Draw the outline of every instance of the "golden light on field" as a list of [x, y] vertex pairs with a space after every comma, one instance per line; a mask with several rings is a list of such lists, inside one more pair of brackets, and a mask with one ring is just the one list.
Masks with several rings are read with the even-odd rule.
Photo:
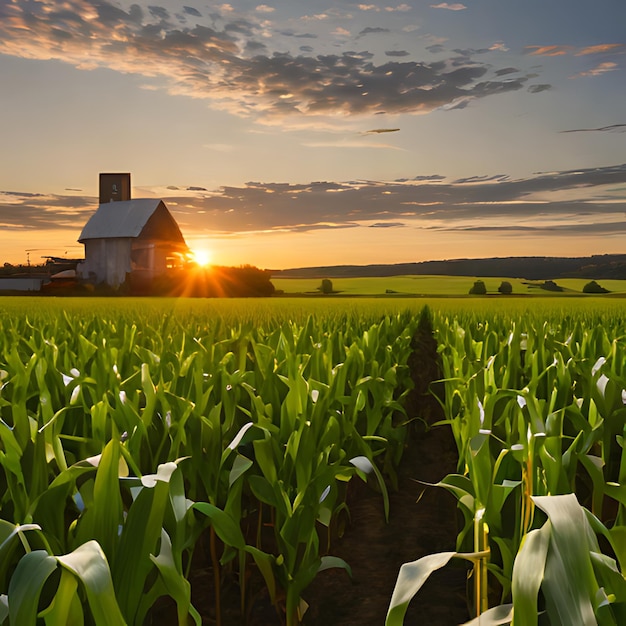
[[193, 260], [201, 267], [205, 267], [209, 265], [211, 261], [211, 253], [208, 249], [204, 248], [199, 248], [192, 251], [193, 256]]

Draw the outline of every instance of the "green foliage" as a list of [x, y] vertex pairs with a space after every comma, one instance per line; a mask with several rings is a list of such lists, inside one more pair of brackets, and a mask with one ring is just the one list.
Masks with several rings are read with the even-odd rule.
[[509, 295], [513, 293], [513, 287], [510, 281], [502, 281], [499, 287], [498, 288], [498, 292], [505, 295]]
[[609, 290], [604, 288], [598, 283], [594, 280], [593, 280], [584, 285], [583, 289], [583, 293], [598, 294], [609, 293]]
[[331, 280], [326, 278], [324, 279], [323, 279], [319, 288], [320, 292], [326, 295], [334, 293], [333, 292], [333, 285]]
[[473, 286], [469, 289], [469, 294], [474, 295], [486, 295], [487, 291], [484, 281], [479, 279], [474, 282]]

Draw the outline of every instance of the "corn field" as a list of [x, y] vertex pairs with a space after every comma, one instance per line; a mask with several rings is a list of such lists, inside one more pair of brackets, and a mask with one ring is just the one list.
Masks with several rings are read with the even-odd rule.
[[330, 567], [350, 571], [350, 563], [333, 556], [333, 527], [348, 508], [346, 494], [352, 481], [365, 481], [377, 490], [385, 514], [411, 419], [405, 401], [413, 385], [409, 363], [420, 318], [430, 319], [437, 342], [441, 380], [432, 386], [446, 417], [429, 428], [450, 428], [458, 449], [458, 473], [442, 477], [437, 486], [455, 494], [464, 522], [452, 551], [408, 562], [400, 571], [386, 623], [401, 625], [409, 602], [429, 574], [457, 557], [470, 562], [471, 608], [479, 624], [626, 624], [626, 581], [621, 574], [626, 556], [626, 462], [623, 451], [626, 410], [626, 334], [621, 302], [591, 301], [561, 311], [538, 299], [530, 310], [516, 304], [509, 311], [450, 301], [438, 302], [425, 312], [421, 301], [342, 300], [322, 306], [304, 301], [272, 303], [243, 301], [176, 303], [171, 301], [96, 299], [58, 301], [22, 298], [0, 300], [0, 625], [145, 624], [163, 595], [175, 602], [178, 625], [203, 623], [192, 602], [189, 578], [194, 552], [203, 545], [211, 556], [216, 624], [221, 624], [222, 580], [237, 579], [242, 624], [248, 611], [252, 585], [262, 583], [280, 621], [289, 626], [306, 622], [306, 588]]

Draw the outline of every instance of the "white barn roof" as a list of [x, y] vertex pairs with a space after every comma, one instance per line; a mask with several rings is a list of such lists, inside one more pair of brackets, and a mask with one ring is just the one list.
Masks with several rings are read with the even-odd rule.
[[112, 202], [101, 204], [85, 225], [78, 240], [80, 242], [90, 239], [113, 238], [137, 238], [162, 201], [158, 199], [134, 199], [132, 200]]

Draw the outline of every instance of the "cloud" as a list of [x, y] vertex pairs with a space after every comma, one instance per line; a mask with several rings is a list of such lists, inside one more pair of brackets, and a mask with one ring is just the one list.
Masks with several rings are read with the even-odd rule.
[[202, 17], [202, 14], [196, 9], [192, 7], [184, 6], [183, 9], [184, 13], [185, 13], [192, 16], [198, 17]]
[[367, 131], [366, 130], [364, 134], [374, 134], [389, 133], [396, 132], [400, 130], [399, 128], [379, 128], [375, 129], [372, 129]]
[[622, 133], [626, 132], [626, 124], [615, 124], [596, 128], [585, 128], [565, 130], [559, 132], [564, 133], [591, 132], [605, 132]]
[[453, 11], [458, 11], [467, 9], [467, 7], [460, 3], [455, 3], [451, 4], [446, 2], [435, 5], [431, 5], [430, 4], [431, 8], [440, 9], [445, 9]]
[[527, 89], [528, 92], [533, 93], [538, 93], [551, 89], [551, 85], [549, 84], [538, 84], [536, 85], [530, 85]]
[[549, 45], [541, 46], [537, 45], [525, 46], [526, 53], [534, 56], [563, 56], [569, 54], [576, 56], [601, 55], [605, 55], [609, 53], [620, 55], [626, 53], [626, 44], [613, 43], [611, 44], [598, 44], [578, 49], [574, 46], [568, 45]]
[[601, 44], [587, 47], [580, 50], [576, 53], [576, 56], [580, 56], [592, 54], [604, 53], [610, 51], [616, 51], [618, 48], [624, 51], [625, 45], [617, 43], [615, 44]]
[[[282, 123], [288, 118], [302, 123], [308, 118], [323, 116], [341, 118], [353, 115], [372, 115], [384, 111], [391, 113], [426, 113], [442, 108], [461, 108], [478, 99], [524, 88], [528, 77], [499, 81], [498, 68], [473, 58], [482, 51], [465, 51], [463, 56], [429, 62], [408, 59], [403, 51], [388, 52], [389, 61], [376, 63], [372, 52], [366, 50], [316, 55], [311, 47], [302, 47], [298, 53], [272, 51], [273, 42], [266, 22], [236, 14], [230, 5], [220, 5], [218, 13], [189, 25], [181, 25], [163, 8], [152, 6], [145, 11], [136, 4], [126, 10], [102, 0], [96, 4], [82, 0], [47, 1], [0, 4], [0, 54], [40, 60], [56, 59], [83, 70], [105, 68], [155, 79], [152, 88], [165, 88], [173, 95], [207, 99], [214, 107], [242, 117], [253, 117], [267, 123]], [[390, 32], [386, 27], [367, 27], [358, 36]], [[311, 20], [325, 20], [334, 12], [330, 10], [326, 13], [306, 17]], [[296, 34], [292, 31], [283, 31], [287, 36], [313, 38], [314, 34]], [[393, 10], [403, 10], [407, 5], [398, 5]], [[348, 31], [335, 31], [346, 36]]]
[[376, 27], [367, 27], [365, 28], [359, 32], [358, 36], [362, 36], [370, 34], [373, 34], [386, 33], [390, 32], [388, 28]]
[[494, 74], [497, 76], [501, 76], [519, 72], [519, 70], [515, 68], [510, 67], [506, 67], [495, 71]]
[[397, 58], [410, 56], [410, 53], [406, 51], [402, 50], [403, 51], [385, 51], [385, 55], [389, 57], [395, 57]]
[[403, 3], [394, 7], [390, 6], [386, 6], [384, 10], [387, 12], [407, 12], [411, 10], [411, 6], [407, 4]]
[[604, 74], [618, 69], [617, 63], [611, 62], [603, 62], [596, 66], [596, 67], [586, 71], [581, 72], [573, 76], [572, 78], [583, 77], [595, 76], [599, 76]]
[[393, 228], [404, 227], [405, 225], [404, 223], [400, 222], [379, 222], [369, 225], [370, 228]]
[[286, 31], [281, 31], [280, 34], [285, 36], [297, 38], [316, 39], [318, 38], [318, 36], [314, 34], [308, 33], [296, 33], [292, 31], [288, 30]]
[[540, 46], [534, 45], [532, 46], [526, 46], [526, 50], [528, 50], [530, 55], [535, 56], [562, 56], [569, 53], [574, 49], [570, 46], [562, 46], [556, 45]]
[[274, 9], [276, 8], [263, 4], [257, 6], [255, 10], [258, 12], [263, 13], [272, 13], [276, 10]]

